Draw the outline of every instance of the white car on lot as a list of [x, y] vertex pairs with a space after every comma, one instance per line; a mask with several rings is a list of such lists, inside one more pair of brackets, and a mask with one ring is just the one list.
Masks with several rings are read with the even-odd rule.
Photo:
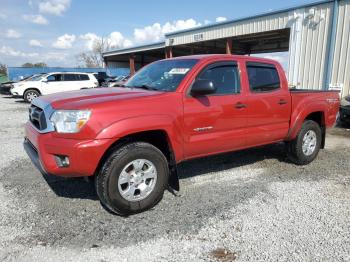
[[93, 73], [69, 72], [56, 72], [38, 76], [33, 78], [29, 81], [14, 83], [10, 91], [13, 96], [22, 97], [25, 101], [30, 102], [35, 98], [41, 95], [45, 95], [60, 92], [77, 90], [98, 87], [98, 82]]

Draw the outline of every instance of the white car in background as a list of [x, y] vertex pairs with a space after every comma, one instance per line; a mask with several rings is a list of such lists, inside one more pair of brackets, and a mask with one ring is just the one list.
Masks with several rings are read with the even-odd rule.
[[26, 102], [30, 102], [37, 97], [41, 95], [45, 95], [54, 93], [84, 89], [93, 88], [98, 86], [98, 82], [93, 73], [69, 72], [55, 72], [37, 76], [33, 78], [29, 81], [14, 83], [10, 91], [12, 95], [18, 97], [22, 97]]

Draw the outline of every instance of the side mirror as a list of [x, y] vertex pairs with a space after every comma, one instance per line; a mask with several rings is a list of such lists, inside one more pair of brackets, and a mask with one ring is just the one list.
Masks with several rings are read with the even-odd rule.
[[192, 86], [191, 90], [191, 94], [194, 96], [200, 96], [205, 95], [212, 94], [216, 92], [216, 88], [211, 80], [205, 80], [197, 79]]

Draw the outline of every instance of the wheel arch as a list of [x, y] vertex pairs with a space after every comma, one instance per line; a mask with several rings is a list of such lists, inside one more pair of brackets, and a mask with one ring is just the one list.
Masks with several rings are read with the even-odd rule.
[[25, 93], [31, 90], [35, 90], [36, 91], [41, 95], [41, 93], [39, 89], [35, 87], [28, 87], [30, 88], [26, 88], [23, 93], [23, 99], [25, 94]]
[[288, 140], [293, 140], [297, 135], [303, 123], [307, 120], [311, 120], [317, 123], [320, 127], [322, 132], [322, 137], [321, 146], [322, 150], [325, 146], [326, 123], [326, 119], [325, 112], [322, 108], [321, 110], [317, 110], [309, 112], [308, 111], [304, 111], [295, 121], [290, 131], [288, 136]]
[[112, 144], [109, 147], [102, 156], [96, 169], [94, 175], [97, 175], [99, 171], [102, 167], [106, 160], [116, 149], [121, 147], [129, 143], [136, 142], [145, 142], [150, 144], [154, 146], [160, 150], [165, 156], [168, 162], [170, 172], [169, 181], [169, 186], [173, 189], [177, 191], [179, 190], [179, 181], [177, 173], [175, 153], [170, 139], [169, 135], [166, 130], [160, 129], [156, 129], [154, 130], [150, 130], [131, 133], [120, 138], [119, 138]]

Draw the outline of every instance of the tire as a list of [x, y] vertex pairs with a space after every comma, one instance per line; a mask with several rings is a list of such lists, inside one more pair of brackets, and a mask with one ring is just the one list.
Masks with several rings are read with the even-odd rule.
[[40, 94], [37, 90], [31, 89], [27, 90], [26, 90], [23, 96], [23, 97], [25, 101], [26, 102], [31, 103], [33, 100], [34, 99], [40, 96]]
[[[150, 144], [143, 142], [133, 142], [115, 148], [106, 160], [95, 178], [95, 186], [97, 194], [103, 206], [113, 213], [120, 215], [125, 216], [141, 212], [149, 209], [153, 207], [162, 199], [164, 192], [167, 187], [169, 175], [169, 169], [167, 159], [159, 149]], [[148, 176], [155, 176], [152, 178], [143, 179], [143, 175]], [[137, 169], [137, 166], [142, 167], [141, 169]], [[148, 190], [143, 190], [145, 188]]]
[[[303, 124], [296, 138], [292, 141], [287, 144], [288, 152], [289, 159], [294, 163], [298, 165], [305, 165], [311, 163], [315, 159], [319, 152], [321, 146], [322, 138], [322, 132], [321, 128], [317, 122], [310, 120], [306, 120]], [[311, 139], [313, 137], [315, 141]], [[305, 138], [305, 143], [304, 141]]]

